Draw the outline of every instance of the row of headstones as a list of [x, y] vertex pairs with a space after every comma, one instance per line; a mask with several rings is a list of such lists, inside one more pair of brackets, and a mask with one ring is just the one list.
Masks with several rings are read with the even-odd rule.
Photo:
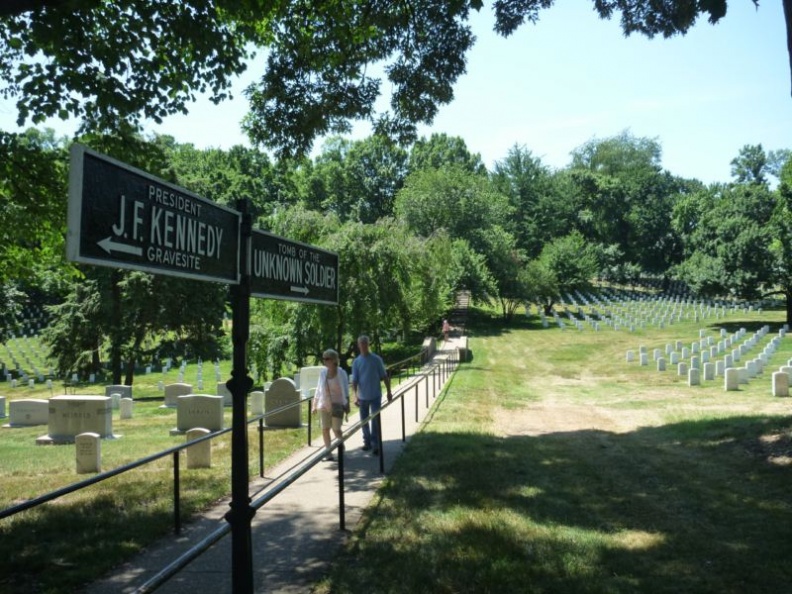
[[[113, 437], [112, 426], [112, 410], [120, 409], [120, 419], [132, 418], [131, 386], [107, 386], [107, 396], [62, 395], [48, 399], [14, 399], [9, 403], [10, 423], [3, 427], [23, 427], [48, 424], [49, 433], [37, 439], [38, 444], [70, 442], [75, 435], [88, 431], [98, 433], [103, 437]], [[164, 407], [176, 408], [177, 425], [171, 434], [179, 434], [198, 426], [215, 431], [223, 429], [224, 418], [223, 409], [231, 397], [230, 393], [218, 395], [193, 394], [190, 384], [172, 384], [167, 387], [167, 395]], [[304, 397], [291, 378], [281, 378], [269, 384], [264, 391], [254, 391], [249, 394], [250, 412], [254, 416], [265, 415], [266, 426], [281, 427], [300, 427], [301, 421], [299, 403]], [[6, 398], [0, 396], [0, 418], [5, 418]], [[312, 395], [313, 389], [308, 389], [307, 395]]]
[[13, 339], [14, 350], [11, 349], [12, 341], [10, 340], [4, 344], [7, 359], [11, 361], [13, 365], [19, 366], [19, 358], [30, 366], [35, 365], [45, 366], [47, 359], [47, 353], [43, 351], [39, 341], [30, 342], [27, 336], [20, 339]]
[[[98, 433], [88, 431], [76, 435], [74, 439], [76, 474], [101, 473], [102, 461], [101, 442], [102, 436]], [[211, 468], [211, 440], [206, 439], [185, 449], [187, 469]], [[186, 441], [191, 442], [212, 433], [208, 428], [197, 427], [186, 431]]]
[[[654, 296], [639, 300], [629, 300], [624, 298], [612, 300], [606, 297], [602, 299], [593, 295], [586, 297], [578, 292], [578, 298], [592, 309], [592, 315], [616, 330], [627, 329], [632, 332], [649, 324], [663, 328], [668, 325], [687, 319], [697, 321], [713, 315], [718, 319], [740, 309], [735, 307], [728, 309], [724, 306], [719, 309], [711, 302], [698, 301], [690, 305], [683, 304], [680, 299]], [[593, 318], [584, 312], [573, 296], [567, 294], [567, 300], [576, 307], [579, 315], [598, 330]], [[749, 311], [751, 306], [744, 306], [743, 311]], [[582, 330], [582, 325], [576, 323], [577, 328]], [[567, 308], [567, 314], [571, 319], [572, 315]], [[594, 304], [605, 311], [600, 312]]]
[[[688, 305], [664, 298], [654, 298], [644, 301], [619, 301], [601, 302], [597, 304], [605, 310], [603, 315], [594, 307], [595, 316], [612, 318], [614, 324], [634, 331], [636, 327], [645, 328], [647, 324], [662, 328], [685, 320], [697, 321], [711, 317], [718, 319], [741, 310], [737, 307], [730, 308], [713, 306], [702, 301]], [[741, 311], [748, 313], [752, 306], [744, 306]]]
[[[689, 386], [700, 385], [702, 370], [704, 380], [713, 380], [717, 377], [724, 376], [724, 389], [728, 391], [737, 390], [739, 385], [745, 383], [762, 373], [770, 358], [774, 353], [788, 330], [788, 325], [779, 330], [778, 336], [772, 338], [757, 357], [749, 361], [742, 368], [733, 365], [756, 346], [757, 342], [769, 333], [769, 326], [765, 326], [731, 352], [724, 355], [723, 359], [714, 362], [709, 359], [723, 353], [746, 334], [745, 328], [741, 329], [732, 337], [726, 336], [725, 330], [721, 329], [721, 340], [714, 347], [712, 337], [704, 337], [704, 330], [700, 330], [700, 341], [692, 343], [690, 350], [679, 341], [674, 345], [666, 344], [666, 352], [672, 365], [677, 364], [678, 375], [687, 376]], [[773, 396], [787, 396], [789, 382], [788, 375], [792, 368], [792, 359], [787, 366], [782, 367], [779, 375], [773, 374]], [[659, 348], [653, 351], [658, 371], [666, 371], [666, 361]], [[639, 349], [639, 360], [641, 365], [648, 365], [648, 350], [642, 345]], [[635, 351], [627, 351], [627, 362], [635, 361]], [[679, 358], [687, 359], [691, 352], [695, 354], [690, 359], [690, 366]]]
[[[122, 419], [131, 417], [132, 398], [115, 391], [109, 396], [62, 396], [34, 403], [34, 399], [19, 399], [11, 402], [11, 426], [15, 426], [14, 419], [22, 416], [25, 420], [24, 426], [31, 424], [32, 417], [41, 416], [44, 411], [42, 405], [46, 406], [49, 433], [37, 439], [37, 444], [71, 443], [73, 437], [75, 445], [77, 473], [101, 472], [101, 438], [114, 438], [112, 430], [112, 405], [118, 400], [122, 411]], [[223, 396], [185, 394], [177, 397], [177, 428], [171, 431], [171, 435], [186, 434], [188, 442], [223, 428]], [[275, 412], [265, 417], [267, 426], [290, 427], [300, 427], [301, 421], [299, 403], [303, 396], [291, 378], [281, 378], [271, 383], [266, 392], [255, 391], [250, 394], [251, 412], [255, 415], [264, 415], [269, 411]], [[206, 440], [187, 448], [187, 468], [202, 468], [211, 466], [211, 440]], [[109, 386], [108, 390], [120, 388], [131, 396], [131, 386]], [[300, 374], [304, 382], [312, 375], [307, 368], [303, 368]], [[1, 399], [0, 413], [5, 414], [5, 398]], [[126, 408], [129, 412], [129, 417], [124, 413]]]
[[[598, 296], [590, 294], [587, 298], [578, 291], [577, 295], [580, 300], [588, 305], [598, 305], [602, 307], [628, 305], [647, 308], [670, 308], [675, 309], [695, 307], [702, 313], [711, 312], [718, 309], [734, 311], [752, 309], [752, 304], [732, 302], [720, 300], [695, 299], [665, 294], [654, 295], [626, 293], [611, 296], [606, 293], [602, 293]], [[567, 298], [574, 304], [576, 303], [574, 298], [568, 295]]]

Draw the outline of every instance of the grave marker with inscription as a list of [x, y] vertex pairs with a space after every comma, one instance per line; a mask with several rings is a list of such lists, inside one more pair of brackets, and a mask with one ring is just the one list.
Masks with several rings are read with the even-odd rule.
[[[265, 395], [265, 424], [269, 427], [301, 427], [301, 422], [300, 407], [299, 403], [301, 395], [290, 378], [281, 378], [274, 380]], [[289, 407], [276, 413], [271, 412], [285, 407]]]
[[170, 434], [180, 434], [195, 428], [204, 428], [210, 431], [218, 431], [223, 429], [224, 422], [223, 411], [223, 400], [222, 396], [211, 395], [191, 394], [178, 397], [177, 406], [177, 427]]
[[49, 400], [48, 421], [48, 434], [37, 439], [36, 443], [40, 445], [72, 443], [77, 435], [84, 433], [96, 433], [102, 438], [114, 438], [112, 427], [112, 405], [110, 397], [90, 395], [62, 395], [53, 397]]

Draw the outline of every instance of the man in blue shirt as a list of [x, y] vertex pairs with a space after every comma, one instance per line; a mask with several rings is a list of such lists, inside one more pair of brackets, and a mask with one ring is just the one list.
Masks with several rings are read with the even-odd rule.
[[360, 407], [360, 419], [364, 422], [362, 429], [364, 444], [363, 451], [371, 451], [373, 455], [379, 455], [380, 418], [378, 414], [370, 423], [365, 421], [372, 414], [376, 414], [381, 408], [382, 393], [380, 381], [384, 381], [386, 387], [388, 402], [392, 400], [391, 384], [382, 358], [369, 350], [369, 336], [361, 335], [357, 342], [360, 354], [354, 359], [352, 366], [352, 385], [355, 397], [355, 404]]

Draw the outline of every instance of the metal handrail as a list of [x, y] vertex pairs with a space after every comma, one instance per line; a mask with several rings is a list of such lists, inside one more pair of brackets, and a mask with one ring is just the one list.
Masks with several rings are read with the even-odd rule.
[[[343, 474], [343, 461], [344, 443], [362, 428], [363, 424], [380, 415], [387, 408], [398, 400], [402, 402], [407, 393], [430, 375], [434, 376], [439, 367], [442, 375], [448, 376], [459, 362], [458, 358], [435, 362], [419, 376], [415, 376], [413, 381], [400, 385], [398, 391], [393, 394], [393, 400], [386, 403], [376, 412], [371, 414], [364, 420], [360, 420], [345, 431], [340, 439], [336, 438], [331, 443], [329, 450], [322, 449], [304, 459], [299, 465], [269, 485], [264, 494], [251, 502], [251, 509], [258, 510], [284, 491], [317, 464], [323, 460], [328, 451], [339, 451], [339, 480], [341, 529], [344, 529], [343, 491], [344, 487]], [[188, 550], [135, 590], [133, 594], [147, 594], [154, 591], [231, 531], [230, 525], [226, 524], [215, 530]], [[384, 449], [380, 446], [380, 472], [384, 472]], [[436, 382], [432, 378], [433, 396], [436, 397]], [[427, 386], [427, 407], [428, 405], [428, 384]]]

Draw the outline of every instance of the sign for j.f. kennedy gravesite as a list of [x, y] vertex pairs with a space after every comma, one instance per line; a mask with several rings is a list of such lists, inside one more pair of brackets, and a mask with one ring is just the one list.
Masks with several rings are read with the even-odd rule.
[[67, 256], [72, 261], [231, 284], [239, 284], [240, 213], [210, 201], [130, 166], [76, 144], [71, 148], [67, 248]]
[[285, 300], [334, 305], [338, 303], [338, 255], [316, 247], [282, 238], [263, 231], [254, 229], [252, 234], [250, 266], [252, 296], [265, 297]]

